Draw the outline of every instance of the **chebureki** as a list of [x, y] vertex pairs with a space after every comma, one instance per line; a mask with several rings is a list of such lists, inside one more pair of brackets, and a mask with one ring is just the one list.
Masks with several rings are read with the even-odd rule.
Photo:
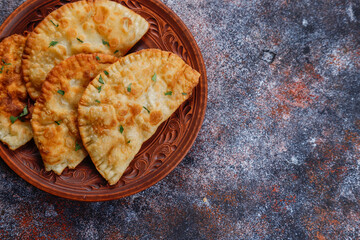
[[[149, 28], [149, 24], [144, 18], [118, 3], [110, 0], [87, 0], [67, 4], [48, 15], [34, 30], [27, 39], [19, 35], [10, 36], [0, 43], [0, 139], [13, 150], [24, 144], [32, 138], [34, 131], [34, 139], [42, 157], [46, 170], [61, 174], [66, 167], [73, 169], [89, 154], [99, 173], [112, 185], [117, 183], [145, 141], [155, 133], [160, 124], [168, 119], [184, 101], [188, 99], [199, 80], [200, 74], [189, 66], [178, 56], [172, 53], [155, 49], [144, 50], [124, 56], [143, 36]], [[30, 110], [27, 105], [29, 101], [27, 93], [36, 101], [30, 125]]]
[[49, 14], [34, 30], [30, 35], [26, 43], [23, 58], [23, 72], [28, 92], [31, 98], [35, 100], [39, 97], [42, 84], [50, 70], [58, 63], [70, 56], [81, 53], [102, 53], [112, 55], [119, 57], [124, 55], [147, 32], [149, 25], [147, 21], [139, 15], [127, 8], [116, 2], [107, 0], [96, 0], [94, 1], [81, 1], [67, 4]]
[[107, 72], [103, 70], [118, 60], [116, 57], [103, 54], [79, 54], [66, 59], [51, 70], [43, 84], [41, 95], [37, 100], [32, 117], [31, 123], [34, 131], [34, 138], [43, 160], [45, 167], [47, 171], [53, 170], [56, 174], [61, 174], [66, 167], [73, 169], [88, 155], [83, 147], [77, 125], [77, 113], [78, 103], [89, 82], [101, 72], [103, 76]]
[[92, 81], [85, 91], [79, 103], [79, 128], [83, 143], [97, 169], [104, 178], [112, 185], [118, 181], [144, 142], [153, 135], [160, 124], [171, 116], [174, 111], [188, 98], [194, 88], [198, 83], [200, 74], [189, 66], [179, 57], [175, 54], [159, 50], [149, 49], [134, 53], [122, 58], [107, 69], [109, 75], [101, 74]]
[[9, 146], [10, 149], [14, 150], [31, 140], [33, 135], [28, 117], [29, 110], [28, 105], [28, 96], [26, 90], [26, 88], [21, 75], [21, 58], [25, 44], [26, 38], [19, 35], [13, 35], [6, 38], [0, 43], [0, 125], [0, 140], [4, 143]]

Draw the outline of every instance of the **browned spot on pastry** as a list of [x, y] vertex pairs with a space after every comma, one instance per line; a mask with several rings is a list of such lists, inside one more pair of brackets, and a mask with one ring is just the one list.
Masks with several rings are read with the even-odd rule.
[[57, 18], [61, 19], [60, 22], [60, 24], [59, 25], [63, 28], [67, 28], [69, 25], [69, 21], [66, 19], [62, 18], [62, 19], [59, 17]]
[[96, 12], [93, 18], [96, 23], [104, 23], [109, 14], [109, 10], [106, 8], [102, 6], [100, 6], [96, 8]]
[[44, 137], [49, 139], [54, 137], [55, 136], [55, 132], [53, 128], [47, 128], [49, 129], [45, 129], [44, 132]]
[[86, 5], [85, 4], [84, 9], [86, 12], [90, 12], [92, 8], [90, 7], [92, 6]]
[[129, 126], [133, 126], [134, 124], [134, 119], [131, 115], [131, 117], [128, 117], [126, 120], [125, 124]]
[[121, 116], [125, 116], [128, 112], [127, 110], [121, 109], [123, 110], [119, 110], [118, 114]]
[[120, 22], [121, 22], [121, 26], [122, 25], [124, 30], [127, 32], [131, 26], [132, 24], [132, 22], [130, 18], [125, 17], [123, 18], [122, 18]]
[[83, 30], [85, 30], [85, 31], [90, 28], [90, 24], [87, 22], [85, 22], [82, 26]]
[[121, 85], [117, 85], [112, 88], [116, 91], [114, 92], [118, 93], [125, 94], [126, 88], [125, 88]]
[[150, 130], [149, 126], [147, 124], [143, 124], [142, 123], [141, 128], [144, 132], [149, 132]]
[[[66, 56], [67, 52], [66, 47], [65, 47], [62, 45], [58, 45], [58, 48], [56, 49], [59, 49], [61, 55]], [[59, 61], [60, 63], [60, 60]]]
[[130, 94], [136, 98], [137, 98], [142, 94], [143, 90], [141, 86], [135, 82], [133, 84], [132, 82]]
[[53, 15], [56, 20], [62, 19], [62, 12], [58, 11], [54, 12], [54, 15]]
[[67, 36], [71, 39], [72, 38], [76, 38], [77, 37], [77, 33], [75, 29], [69, 28], [66, 33]]
[[130, 111], [134, 117], [139, 114], [142, 110], [142, 106], [141, 106], [137, 104], [128, 104], [128, 106], [130, 110]]
[[122, 122], [126, 119], [122, 116], [117, 116], [117, 120], [120, 122]]
[[97, 25], [96, 27], [98, 32], [102, 35], [106, 36], [109, 35], [112, 30], [109, 28], [108, 28], [104, 25]]
[[92, 126], [94, 130], [97, 134], [103, 134], [105, 130], [113, 128], [117, 125], [116, 119], [112, 117], [106, 118], [99, 118], [93, 119], [92, 124]]
[[[94, 78], [94, 74], [93, 71], [92, 71], [89, 69], [88, 69], [84, 71], [83, 74], [83, 78], [87, 80], [93, 79]], [[88, 84], [89, 81], [85, 81], [84, 83]], [[88, 85], [83, 86], [85, 87]]]
[[115, 38], [111, 38], [113, 39], [110, 39], [109, 43], [110, 47], [114, 49], [117, 48], [120, 42], [119, 39]]
[[157, 125], [162, 119], [162, 112], [160, 111], [152, 111], [150, 114], [150, 124], [153, 125]]

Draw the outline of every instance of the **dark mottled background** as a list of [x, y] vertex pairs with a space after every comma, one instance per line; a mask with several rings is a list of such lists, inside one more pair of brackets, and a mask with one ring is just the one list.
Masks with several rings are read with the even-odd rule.
[[[201, 49], [208, 72], [209, 91], [207, 112], [203, 126], [193, 147], [179, 166], [163, 180], [147, 190], [133, 196], [111, 202], [88, 203], [76, 202], [59, 198], [40, 191], [20, 178], [1, 161], [0, 166], [0, 239], [27, 238], [33, 236], [37, 238], [112, 239], [121, 238], [134, 239], [360, 239], [360, 14], [360, 2], [356, 0], [343, 1], [285, 0], [164, 0], [165, 4], [175, 11], [187, 25], [195, 37]], [[0, 18], [1, 22], [23, 1], [0, 0]]]

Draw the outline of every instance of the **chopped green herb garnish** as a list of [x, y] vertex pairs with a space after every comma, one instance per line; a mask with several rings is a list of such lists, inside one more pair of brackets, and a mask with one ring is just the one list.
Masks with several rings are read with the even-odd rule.
[[103, 45], [108, 45], [110, 48], [109, 42], [108, 42], [104, 40], [102, 40]]
[[29, 113], [28, 110], [27, 106], [25, 106], [22, 113], [18, 116], [21, 117], [25, 116]]
[[99, 83], [104, 84], [104, 82], [101, 75], [100, 73], [99, 81], [98, 79]]
[[151, 79], [152, 79], [152, 81], [156, 82], [157, 78], [157, 76], [155, 72], [154, 74]]
[[77, 151], [81, 149], [81, 145], [76, 142], [75, 147], [75, 151]]
[[172, 91], [168, 91], [168, 92], [163, 93], [166, 95], [172, 96], [170, 95], [172, 95]]
[[150, 115], [150, 110], [148, 109], [144, 106], [143, 107]]
[[130, 140], [126, 143], [129, 144], [131, 141]]
[[101, 59], [97, 56], [96, 55], [96, 60], [100, 61]]
[[104, 71], [105, 75], [107, 75], [108, 77], [109, 73], [105, 70]]
[[56, 41], [51, 41], [49, 45], [49, 48], [54, 46], [59, 43]]
[[[18, 119], [22, 117], [27, 115], [29, 113], [28, 108], [29, 107], [25, 106], [22, 113], [18, 116], [17, 117], [11, 116], [10, 117], [10, 121], [13, 123]], [[21, 118], [20, 120], [22, 121]]]
[[131, 87], [132, 83], [130, 83], [127, 88], [127, 91], [130, 92], [131, 92]]
[[65, 93], [63, 90], [59, 90], [56, 92], [62, 95], [66, 94]]
[[84, 41], [78, 38], [75, 38], [81, 43], [85, 42]]
[[115, 54], [119, 52], [119, 50], [117, 50], [113, 53]]
[[122, 125], [121, 124], [119, 130], [121, 134], [123, 133], [124, 129]]
[[184, 95], [184, 96], [188, 94], [183, 92], [182, 95]]
[[97, 89], [98, 89], [98, 93], [100, 93], [102, 89], [102, 86], [98, 86]]
[[[10, 65], [12, 64], [10, 63], [6, 63], [5, 60], [1, 59], [2, 63], [3, 61], [4, 66], [3, 64], [0, 69], [0, 73], [4, 73], [3, 72], [5, 66], [4, 65]], [[8, 70], [5, 72], [8, 73]]]
[[58, 25], [60, 24], [56, 24], [51, 20], [49, 21], [56, 27], [60, 26]]
[[60, 119], [59, 121], [55, 121], [56, 124], [59, 125], [60, 125], [61, 121]]
[[18, 117], [10, 116], [10, 120], [12, 124], [13, 123], [18, 119]]
[[100, 101], [96, 99], [95, 102], [100, 103], [102, 103]]
[[2, 62], [6, 65], [11, 65], [11, 63], [6, 63], [2, 58]]

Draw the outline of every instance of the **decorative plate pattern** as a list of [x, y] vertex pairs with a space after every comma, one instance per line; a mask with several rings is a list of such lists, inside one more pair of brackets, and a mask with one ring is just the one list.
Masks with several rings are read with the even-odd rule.
[[[33, 185], [52, 194], [70, 199], [86, 201], [99, 201], [116, 199], [137, 193], [151, 186], [163, 178], [175, 168], [187, 153], [195, 140], [204, 118], [207, 99], [207, 83], [205, 67], [198, 47], [192, 35], [180, 19], [168, 8], [162, 3], [156, 0], [128, 0], [126, 1], [117, 1], [144, 17], [150, 24], [150, 28], [146, 35], [129, 52], [133, 52], [148, 48], [156, 48], [173, 52], [180, 56], [188, 64], [201, 73], [201, 79], [192, 96], [165, 122], [160, 126], [155, 134], [145, 143], [120, 180], [116, 185], [111, 186], [100, 176], [88, 156], [75, 170], [66, 169], [61, 176], [45, 171], [40, 155], [33, 141], [15, 151], [11, 151], [4, 145], [0, 143], [0, 156], [17, 174]], [[26, 35], [45, 17], [51, 12], [72, 0], [28, 0], [8, 17], [0, 28], [0, 39], [15, 33]]]

